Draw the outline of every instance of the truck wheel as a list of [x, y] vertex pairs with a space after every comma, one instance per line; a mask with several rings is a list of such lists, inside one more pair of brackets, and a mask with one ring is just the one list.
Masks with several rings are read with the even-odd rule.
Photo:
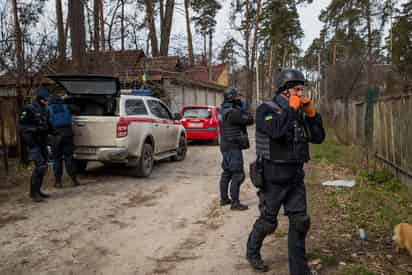
[[87, 165], [88, 161], [82, 160], [76, 160], [76, 171], [79, 175], [80, 174], [84, 173], [87, 167]]
[[175, 156], [172, 157], [172, 160], [175, 161], [181, 161], [185, 159], [187, 151], [187, 141], [185, 137], [183, 136], [181, 136], [179, 140], [179, 145], [176, 151], [177, 152]]
[[152, 172], [154, 163], [153, 148], [149, 143], [145, 143], [143, 146], [141, 156], [138, 162], [138, 164], [136, 168], [136, 176], [141, 177], [146, 177], [150, 176], [151, 172]]

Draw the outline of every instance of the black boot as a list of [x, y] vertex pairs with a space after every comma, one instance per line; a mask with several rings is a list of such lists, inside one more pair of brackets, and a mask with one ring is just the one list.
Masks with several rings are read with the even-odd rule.
[[76, 176], [72, 176], [71, 178], [73, 186], [79, 186], [80, 184], [80, 182], [78, 181]]
[[261, 272], [265, 272], [269, 271], [269, 268], [264, 262], [260, 256], [252, 258], [253, 257], [247, 257], [247, 259], [252, 268], [257, 271]]
[[268, 271], [269, 268], [265, 265], [261, 257], [260, 251], [265, 237], [269, 234], [273, 233], [277, 226], [277, 222], [272, 224], [267, 222], [260, 217], [255, 223], [247, 241], [246, 252], [246, 257], [252, 267], [256, 270], [264, 272]]
[[231, 208], [231, 210], [243, 211], [248, 210], [248, 206], [240, 203], [241, 202], [236, 202], [238, 203], [232, 203]]
[[228, 198], [224, 199], [221, 199], [220, 201], [220, 205], [223, 206], [231, 204], [233, 202]]

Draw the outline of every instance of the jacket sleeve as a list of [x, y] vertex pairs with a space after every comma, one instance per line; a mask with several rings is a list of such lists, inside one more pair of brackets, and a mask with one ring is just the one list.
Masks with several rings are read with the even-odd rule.
[[230, 123], [241, 126], [246, 126], [251, 125], [255, 122], [254, 121], [252, 114], [248, 112], [242, 112], [239, 110], [235, 109], [229, 113], [227, 118]]
[[311, 137], [310, 142], [316, 144], [320, 144], [324, 141], [326, 136], [321, 116], [318, 112], [313, 118], [306, 118], [311, 134]]
[[283, 111], [277, 112], [265, 104], [261, 104], [258, 108], [256, 112], [256, 130], [264, 133], [274, 139], [281, 138], [285, 136], [286, 134], [293, 126], [294, 115], [292, 111]]

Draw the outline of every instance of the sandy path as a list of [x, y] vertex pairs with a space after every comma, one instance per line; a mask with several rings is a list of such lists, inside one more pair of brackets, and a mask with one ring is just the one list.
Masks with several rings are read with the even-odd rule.
[[[1, 212], [17, 218], [0, 227], [0, 274], [207, 274], [254, 274], [248, 266], [244, 258], [246, 238], [257, 215], [257, 201], [254, 189], [248, 180], [242, 187], [241, 199], [251, 207], [250, 211], [234, 212], [227, 207], [219, 208], [218, 183], [220, 172], [220, 153], [217, 146], [199, 145], [192, 145], [185, 161], [176, 163], [170, 162], [163, 162], [157, 165], [151, 179], [136, 179], [125, 174], [125, 169], [96, 168], [81, 178], [86, 185], [76, 188], [67, 188], [60, 190], [50, 190], [53, 196], [48, 203], [36, 204], [24, 202], [2, 206]], [[268, 274], [287, 274], [287, 256], [285, 252], [285, 219], [282, 217], [278, 233], [267, 240], [262, 252], [274, 271]], [[253, 149], [246, 152], [246, 161], [253, 157]]]

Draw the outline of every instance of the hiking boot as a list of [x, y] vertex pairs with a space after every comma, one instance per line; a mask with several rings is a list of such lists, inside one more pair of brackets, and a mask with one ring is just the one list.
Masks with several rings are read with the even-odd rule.
[[39, 195], [41, 194], [35, 193], [33, 194], [30, 195], [30, 196], [33, 202], [39, 203], [40, 202], [44, 202], [44, 199]]
[[42, 192], [43, 191], [39, 191], [39, 196], [42, 198], [50, 198], [50, 195]]
[[232, 203], [231, 208], [231, 210], [243, 211], [248, 210], [248, 206], [240, 203]]
[[257, 271], [262, 272], [267, 272], [269, 271], [269, 267], [265, 264], [261, 258], [262, 257], [247, 257], [247, 259], [252, 268]]
[[80, 182], [78, 181], [76, 176], [72, 176], [71, 179], [72, 181], [72, 185], [75, 186], [79, 186], [80, 184]]
[[220, 201], [220, 205], [223, 206], [231, 204], [233, 202], [228, 198], [226, 199], [221, 199]]

